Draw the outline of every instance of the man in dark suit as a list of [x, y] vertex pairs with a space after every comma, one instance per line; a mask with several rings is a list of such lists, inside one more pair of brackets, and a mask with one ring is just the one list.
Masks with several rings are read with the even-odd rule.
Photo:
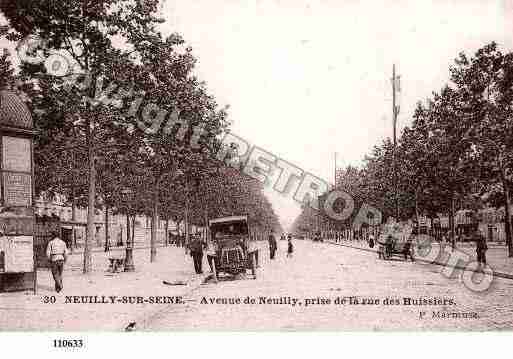
[[271, 231], [268, 238], [270, 254], [270, 259], [274, 259], [276, 250], [277, 250], [277, 243], [276, 239], [274, 235], [274, 231], [272, 229]]
[[198, 236], [194, 236], [191, 241], [189, 245], [190, 254], [193, 259], [194, 266], [196, 274], [201, 274], [203, 273], [202, 269], [203, 251], [203, 242], [202, 242], [200, 237]]
[[477, 260], [479, 264], [480, 267], [484, 265], [486, 265], [486, 252], [488, 248], [485, 237], [480, 233], [476, 233], [476, 248]]

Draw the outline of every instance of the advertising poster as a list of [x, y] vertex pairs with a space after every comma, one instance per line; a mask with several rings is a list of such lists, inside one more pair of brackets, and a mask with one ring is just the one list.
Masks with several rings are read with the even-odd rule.
[[4, 236], [0, 238], [0, 252], [3, 252], [4, 261], [3, 266], [0, 270], [6, 273], [25, 273], [34, 271], [33, 250], [33, 236]]

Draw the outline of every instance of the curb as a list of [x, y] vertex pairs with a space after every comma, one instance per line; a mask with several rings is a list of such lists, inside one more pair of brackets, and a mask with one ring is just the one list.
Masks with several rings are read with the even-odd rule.
[[[444, 267], [449, 267], [461, 270], [470, 272], [479, 273], [478, 271], [468, 269], [467, 267], [463, 267], [459, 265], [454, 266], [444, 263], [437, 261], [426, 261], [422, 259], [415, 259], [415, 261], [423, 262], [425, 263], [438, 265]], [[358, 247], [340, 243], [338, 243], [331, 241], [324, 241], [332, 245], [337, 245], [345, 247], [378, 254], [377, 250], [366, 248]], [[493, 277], [503, 278], [508, 279], [513, 279], [513, 274], [501, 272], [496, 271], [492, 269]]]
[[[135, 321], [124, 325], [125, 326], [120, 327], [120, 330], [125, 332], [141, 330], [143, 331], [147, 330], [147, 326], [160, 314], [165, 311], [172, 306], [177, 304], [171, 304], [164, 307], [158, 307], [158, 309], [141, 314]], [[205, 279], [204, 277], [191, 280], [191, 286], [181, 294], [178, 296], [185, 297], [189, 295], [196, 290], [201, 286]], [[127, 328], [132, 327], [131, 330]]]
[[[159, 307], [153, 311], [149, 311], [140, 315], [135, 322], [127, 324], [119, 329], [125, 331], [138, 331], [136, 330], [146, 331], [149, 324], [159, 315], [164, 312], [172, 306], [176, 304], [171, 304], [164, 307]], [[191, 284], [180, 296], [184, 297], [188, 296], [203, 285], [206, 279], [211, 275], [207, 274], [200, 277], [194, 278], [191, 280]]]

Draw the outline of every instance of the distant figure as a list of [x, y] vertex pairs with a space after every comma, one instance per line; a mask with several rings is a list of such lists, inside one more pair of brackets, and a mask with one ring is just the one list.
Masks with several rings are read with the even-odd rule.
[[287, 258], [291, 258], [293, 254], [293, 249], [292, 238], [290, 234], [288, 236], [288, 241], [287, 254]]
[[373, 236], [372, 232], [369, 236], [368, 240], [368, 244], [370, 248], [373, 248], [375, 244], [374, 234]]
[[196, 274], [201, 274], [203, 273], [202, 269], [203, 251], [203, 243], [199, 237], [198, 236], [194, 236], [189, 245], [190, 254], [193, 259], [194, 266]]
[[52, 274], [55, 284], [55, 289], [58, 294], [63, 288], [62, 276], [64, 264], [67, 259], [68, 253], [67, 247], [65, 242], [61, 240], [56, 232], [53, 233], [53, 238], [48, 244], [46, 251], [46, 257], [50, 260], [51, 264], [51, 270]]
[[5, 270], [5, 253], [4, 251], [0, 251], [0, 272], [4, 272]]
[[487, 245], [485, 237], [479, 233], [477, 234], [476, 243], [476, 248], [477, 260], [479, 264], [479, 266], [486, 265], [486, 252], [488, 248]]
[[442, 234], [441, 241], [441, 245], [443, 249], [446, 246], [447, 242], [447, 238], [446, 234]]
[[387, 255], [387, 257], [391, 256], [394, 246], [394, 239], [392, 235], [388, 235], [386, 238], [385, 246], [385, 250]]
[[116, 244], [119, 248], [119, 246], [123, 246], [122, 232], [121, 231], [117, 233], [117, 239]]
[[270, 257], [271, 260], [274, 259], [276, 250], [277, 250], [277, 244], [276, 239], [274, 235], [274, 231], [272, 229], [271, 231], [268, 238], [269, 245]]

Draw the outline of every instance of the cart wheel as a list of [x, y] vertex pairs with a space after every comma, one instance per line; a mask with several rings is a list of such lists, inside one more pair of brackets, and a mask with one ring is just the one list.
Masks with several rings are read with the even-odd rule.
[[212, 265], [214, 280], [215, 283], [218, 283], [218, 275], [216, 266], [215, 257], [212, 261]]
[[256, 263], [255, 252], [252, 252], [251, 257], [251, 270], [253, 277], [253, 279], [255, 279], [257, 278], [256, 267]]

